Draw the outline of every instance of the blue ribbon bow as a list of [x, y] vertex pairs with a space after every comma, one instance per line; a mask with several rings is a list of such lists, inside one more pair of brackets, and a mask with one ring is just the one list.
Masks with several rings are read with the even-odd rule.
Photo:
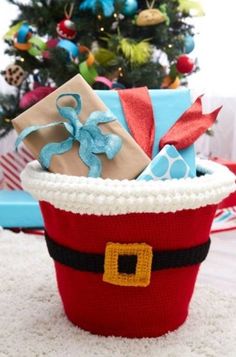
[[[97, 124], [111, 122], [115, 120], [109, 112], [96, 111], [91, 113], [84, 125], [83, 125], [77, 117], [81, 110], [81, 99], [79, 94], [71, 93], [66, 93], [58, 96], [56, 103], [57, 108], [60, 115], [67, 120], [67, 122], [63, 121], [54, 122], [43, 125], [34, 125], [23, 130], [20, 134], [16, 142], [16, 147], [30, 134], [40, 129], [61, 125], [65, 125], [64, 126], [70, 135], [65, 141], [46, 144], [41, 150], [39, 156], [39, 162], [41, 163], [42, 167], [48, 169], [53, 155], [62, 154], [70, 150], [76, 141], [80, 143], [78, 154], [85, 165], [89, 167], [89, 171], [88, 176], [96, 178], [101, 176], [102, 166], [100, 158], [95, 154], [105, 154], [108, 159], [113, 159], [122, 147], [122, 139], [118, 136], [114, 134], [104, 134], [98, 126]], [[61, 97], [72, 96], [76, 102], [76, 107], [61, 107], [58, 103]]]

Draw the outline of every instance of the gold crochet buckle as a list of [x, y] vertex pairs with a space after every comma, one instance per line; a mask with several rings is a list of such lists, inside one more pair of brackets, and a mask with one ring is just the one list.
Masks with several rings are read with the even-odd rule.
[[104, 272], [103, 277], [103, 281], [111, 284], [123, 286], [128, 286], [145, 287], [149, 285], [150, 281], [152, 265], [152, 257], [153, 255], [151, 246], [145, 243], [135, 243], [127, 244], [113, 243], [109, 242], [106, 246], [105, 255]]

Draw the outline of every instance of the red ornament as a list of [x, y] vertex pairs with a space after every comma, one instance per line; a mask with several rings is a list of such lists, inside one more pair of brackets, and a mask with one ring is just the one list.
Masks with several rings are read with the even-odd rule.
[[68, 9], [68, 5], [65, 5], [64, 11], [65, 17], [65, 19], [64, 19], [58, 23], [56, 28], [58, 35], [62, 38], [70, 40], [74, 39], [77, 33], [75, 24], [71, 19], [74, 7], [74, 4], [70, 4]]
[[76, 31], [74, 22], [73, 22], [69, 19], [66, 18], [58, 23], [56, 29], [59, 36], [66, 39], [70, 40], [75, 38], [77, 31]]
[[194, 61], [189, 57], [186, 55], [182, 55], [178, 57], [176, 65], [176, 69], [181, 73], [191, 73], [193, 69], [194, 65]]

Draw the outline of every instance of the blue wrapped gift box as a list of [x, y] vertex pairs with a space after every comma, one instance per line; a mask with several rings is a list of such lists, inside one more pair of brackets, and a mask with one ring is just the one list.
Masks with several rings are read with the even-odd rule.
[[0, 226], [7, 228], [40, 228], [44, 226], [42, 217], [38, 202], [32, 198], [30, 194], [24, 191], [16, 190], [11, 191], [9, 190], [0, 190]]
[[[152, 156], [155, 157], [159, 150], [159, 142], [161, 138], [177, 120], [185, 110], [189, 108], [191, 104], [191, 100], [189, 90], [185, 89], [178, 90], [151, 90], [149, 91], [152, 103], [155, 122], [155, 137]], [[43, 222], [38, 202], [37, 202], [27, 193], [23, 191], [4, 191], [0, 191], [0, 226], [8, 228], [13, 227], [32, 228], [36, 227], [38, 228], [43, 226]], [[99, 91], [95, 91], [101, 99], [114, 114], [125, 129], [129, 131], [124, 115], [118, 93], [117, 91]], [[188, 148], [180, 151], [180, 153], [189, 166], [193, 175], [195, 175], [195, 153], [193, 145]]]
[[[189, 90], [184, 88], [176, 90], [149, 90], [152, 104], [155, 123], [155, 136], [152, 157], [153, 159], [159, 151], [159, 142], [163, 135], [167, 133], [167, 132], [177, 120], [192, 104]], [[128, 131], [129, 131], [124, 115], [118, 93], [117, 91], [106, 91], [98, 90], [96, 92], [101, 99], [105, 104], [114, 114], [117, 118], [122, 126]], [[186, 149], [178, 151], [187, 163], [189, 165], [192, 175], [195, 176], [196, 172], [195, 153], [194, 146], [192, 145]]]

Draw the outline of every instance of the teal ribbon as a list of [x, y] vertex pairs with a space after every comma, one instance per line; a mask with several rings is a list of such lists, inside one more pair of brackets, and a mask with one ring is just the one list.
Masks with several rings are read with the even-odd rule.
[[[41, 150], [39, 156], [39, 161], [44, 169], [48, 169], [53, 155], [63, 154], [71, 149], [75, 141], [80, 143], [78, 154], [85, 165], [88, 166], [89, 170], [88, 177], [101, 177], [102, 167], [101, 161], [97, 154], [105, 154], [108, 159], [113, 159], [122, 147], [122, 139], [118, 136], [114, 134], [104, 134], [98, 126], [101, 123], [108, 123], [115, 120], [109, 111], [105, 112], [98, 111], [92, 112], [84, 124], [81, 123], [78, 116], [81, 110], [81, 99], [79, 94], [71, 93], [68, 93], [59, 95], [56, 101], [57, 108], [60, 115], [68, 121], [62, 121], [54, 122], [43, 125], [34, 125], [23, 130], [20, 134], [16, 142], [16, 147], [29, 135], [37, 130], [60, 125], [63, 125], [70, 135], [65, 141], [46, 144]], [[67, 106], [63, 107], [58, 104], [59, 100], [63, 97], [67, 97], [70, 96], [74, 98], [76, 102], [76, 107], [71, 107]]]

